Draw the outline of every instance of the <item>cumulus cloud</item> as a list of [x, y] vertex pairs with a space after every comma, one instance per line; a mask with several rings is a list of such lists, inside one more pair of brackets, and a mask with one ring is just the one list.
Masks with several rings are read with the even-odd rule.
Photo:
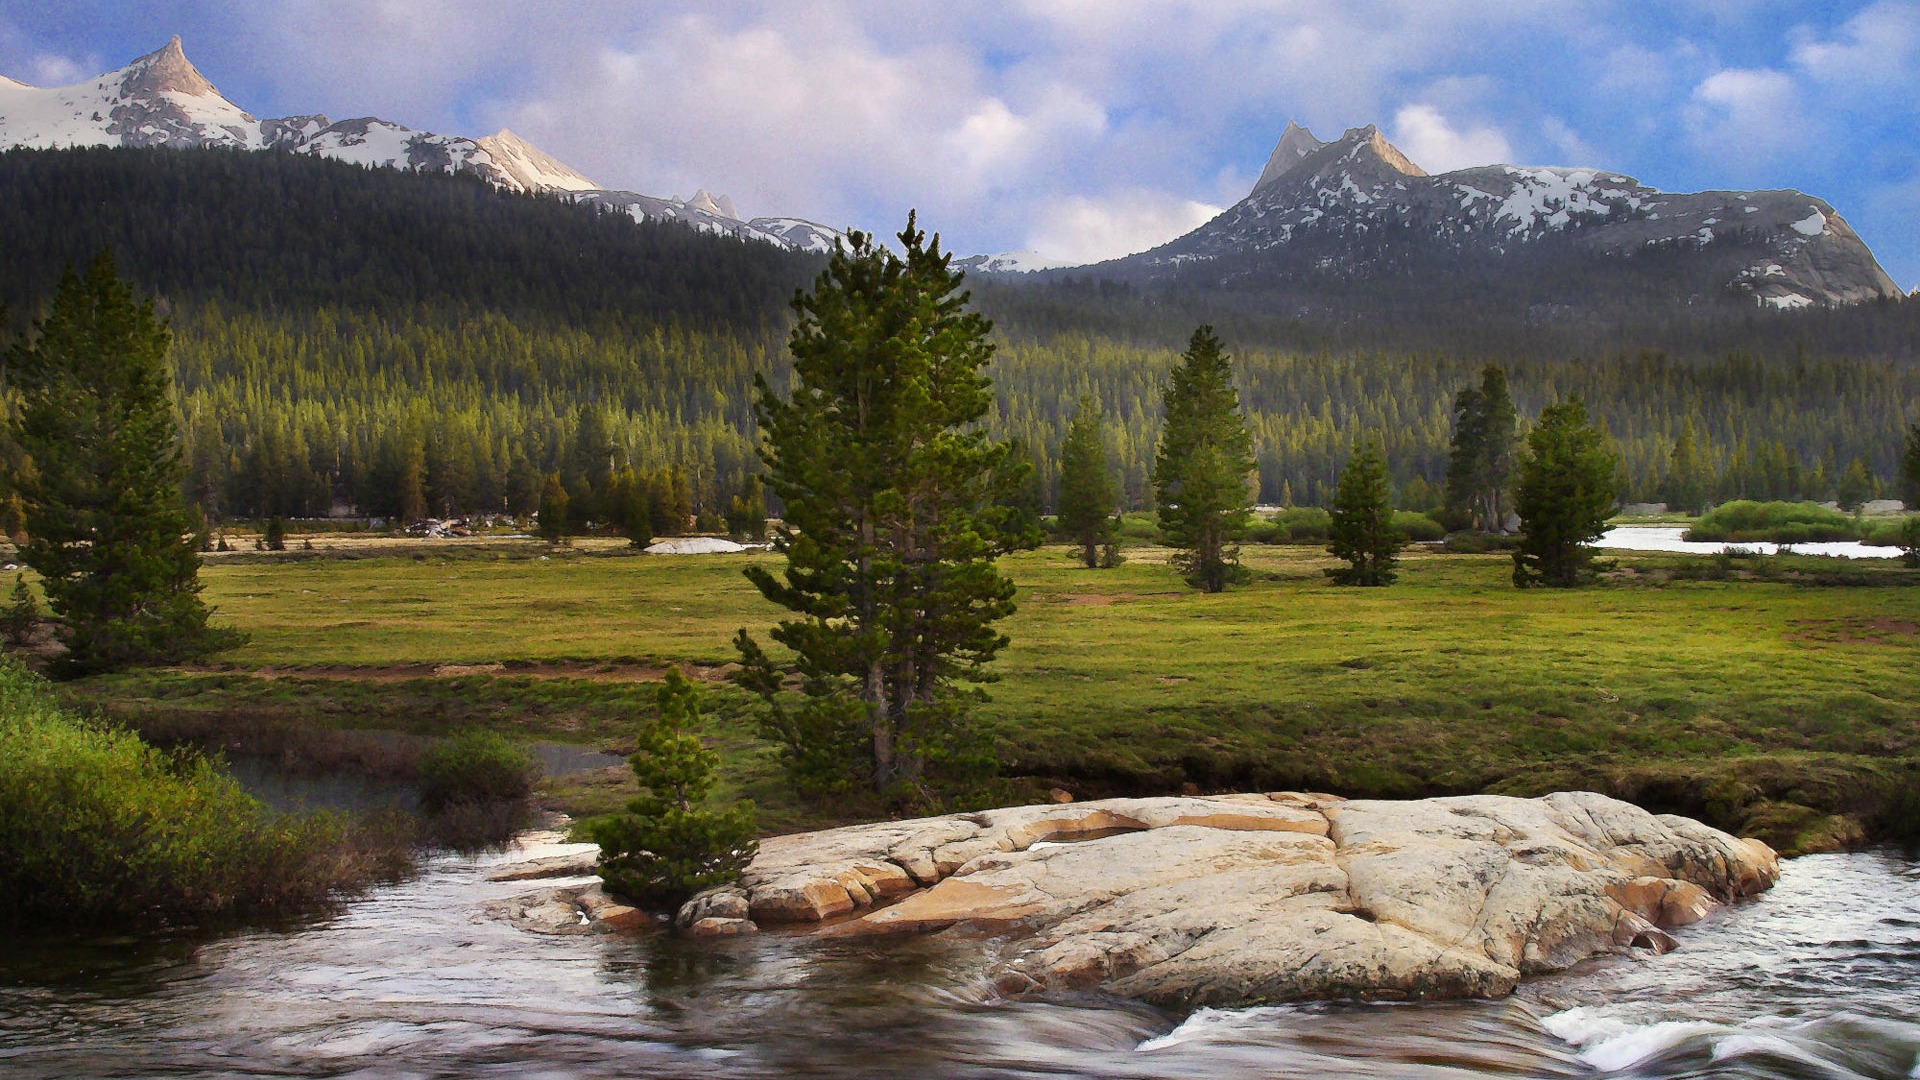
[[1077, 264], [1092, 263], [1144, 251], [1181, 236], [1221, 213], [1222, 208], [1158, 191], [1131, 189], [1098, 196], [1074, 195], [1052, 201], [1044, 207], [1037, 228], [1030, 234], [1026, 247], [1051, 260]]
[[1851, 86], [1878, 92], [1913, 87], [1920, 79], [1920, 7], [1912, 3], [1882, 0], [1846, 20], [1832, 38], [1823, 39], [1804, 34], [1789, 56], [1794, 66], [1823, 83]]
[[1413, 104], [1400, 109], [1395, 116], [1391, 141], [1414, 162], [1429, 172], [1437, 173], [1475, 166], [1511, 162], [1515, 156], [1507, 137], [1494, 127], [1481, 125], [1462, 132], [1434, 107], [1426, 104]]
[[1801, 93], [1792, 77], [1776, 69], [1725, 69], [1708, 76], [1696, 86], [1682, 116], [1692, 140], [1698, 149], [1715, 157], [1723, 166], [1745, 172], [1789, 150], [1808, 150], [1810, 130], [1803, 113]]

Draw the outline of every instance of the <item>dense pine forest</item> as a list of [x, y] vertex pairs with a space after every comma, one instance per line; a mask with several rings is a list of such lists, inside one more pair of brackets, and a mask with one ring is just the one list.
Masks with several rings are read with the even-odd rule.
[[[116, 149], [0, 153], [0, 335], [28, 333], [63, 270], [106, 248], [170, 320], [191, 494], [213, 520], [353, 512], [400, 519], [534, 509], [549, 475], [561, 479], [577, 524], [614, 517], [617, 494], [644, 491], [660, 534], [723, 511], [757, 469], [749, 398], [755, 374], [784, 383], [790, 296], [825, 260], [546, 200], [501, 194], [470, 178], [406, 174], [276, 154]], [[1044, 501], [1052, 503], [1061, 435], [1083, 397], [1104, 410], [1109, 454], [1130, 505], [1145, 505], [1165, 374], [1196, 323], [1213, 322], [1234, 358], [1266, 502], [1325, 503], [1357, 438], [1380, 438], [1402, 507], [1438, 504], [1456, 393], [1490, 360], [1506, 367], [1523, 419], [1564, 394], [1580, 393], [1619, 445], [1629, 500], [1663, 499], [1676, 440], [1690, 430], [1698, 468], [1715, 498], [1835, 498], [1844, 473], [1890, 481], [1905, 424], [1920, 420], [1920, 303], [1885, 303], [1839, 312], [1738, 313], [1628, 325], [1459, 308], [1452, 317], [1399, 318], [1378, 307], [1310, 319], [1278, 315], [1255, 291], [1145, 293], [1132, 286], [1068, 278], [1032, 283], [977, 281], [976, 302], [997, 321], [993, 426], [1035, 454]]]

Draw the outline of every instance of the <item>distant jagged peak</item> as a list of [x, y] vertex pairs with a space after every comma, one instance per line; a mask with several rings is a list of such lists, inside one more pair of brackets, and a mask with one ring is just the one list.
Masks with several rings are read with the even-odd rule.
[[185, 56], [179, 35], [175, 35], [162, 48], [137, 59], [122, 70], [122, 94], [128, 97], [150, 94], [175, 93], [193, 97], [221, 97], [218, 90], [199, 72]]
[[497, 134], [474, 139], [475, 144], [487, 151], [497, 165], [528, 190], [596, 190], [602, 186], [503, 127]]
[[690, 208], [699, 210], [735, 221], [741, 220], [731, 199], [725, 195], [714, 195], [702, 187], [690, 198], [684, 202]]
[[1326, 144], [1313, 136], [1310, 130], [1290, 120], [1252, 190], [1257, 192], [1293, 169], [1304, 158]]

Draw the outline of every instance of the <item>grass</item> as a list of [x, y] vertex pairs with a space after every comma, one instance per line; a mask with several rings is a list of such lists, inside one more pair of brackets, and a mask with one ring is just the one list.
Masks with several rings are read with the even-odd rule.
[[[1251, 583], [1210, 597], [1185, 588], [1156, 548], [1133, 548], [1122, 568], [1089, 572], [1056, 547], [1007, 559], [1021, 596], [984, 719], [994, 727], [1015, 796], [1062, 786], [1083, 798], [1105, 794], [1304, 787], [1365, 796], [1589, 786], [1762, 834], [1792, 851], [1901, 832], [1912, 813], [1897, 810], [1920, 761], [1920, 667], [1912, 663], [1920, 614], [1920, 575], [1887, 563], [1776, 556], [1765, 579], [1744, 570], [1702, 576], [1692, 556], [1626, 556], [1610, 581], [1584, 591], [1513, 590], [1506, 556], [1408, 553], [1399, 584], [1387, 589], [1338, 589], [1320, 573], [1332, 561], [1314, 548], [1247, 546]], [[738, 626], [762, 633], [778, 615], [739, 574], [756, 556], [627, 557], [608, 549], [528, 557], [539, 545], [466, 549], [418, 544], [415, 556], [217, 560], [202, 575], [219, 616], [253, 635], [214, 670], [134, 673], [73, 684], [73, 697], [144, 726], [189, 714], [241, 726], [273, 720], [323, 728], [377, 727], [437, 735], [476, 726], [626, 749], [662, 664], [682, 664], [714, 678]], [[770, 830], [880, 815], [878, 805], [810, 805], [785, 792], [774, 750], [751, 735], [745, 697], [719, 684], [709, 696], [706, 737], [723, 755], [730, 792], [754, 797]], [[588, 812], [624, 797], [617, 779], [548, 783], [549, 801]]]

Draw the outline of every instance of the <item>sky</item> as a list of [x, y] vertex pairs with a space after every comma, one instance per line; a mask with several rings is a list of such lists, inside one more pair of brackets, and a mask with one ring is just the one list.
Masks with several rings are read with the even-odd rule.
[[1604, 167], [1668, 191], [1793, 188], [1827, 199], [1854, 226], [1903, 288], [1920, 284], [1920, 0], [1817, 3], [1771, 0], [1013, 0], [1003, 2], [646, 0], [171, 0], [7, 0], [0, 4], [0, 73], [37, 86], [64, 86], [118, 67], [180, 35], [188, 57], [229, 98], [254, 115], [377, 116], [423, 130], [477, 137], [507, 127], [606, 187], [684, 198], [700, 187], [731, 196], [744, 216], [787, 215], [891, 235], [911, 209], [958, 254], [1027, 250], [1072, 263], [1143, 250], [1185, 232], [1245, 196], [1289, 119], [1325, 138], [1371, 123], [1428, 172], [1495, 163]]

